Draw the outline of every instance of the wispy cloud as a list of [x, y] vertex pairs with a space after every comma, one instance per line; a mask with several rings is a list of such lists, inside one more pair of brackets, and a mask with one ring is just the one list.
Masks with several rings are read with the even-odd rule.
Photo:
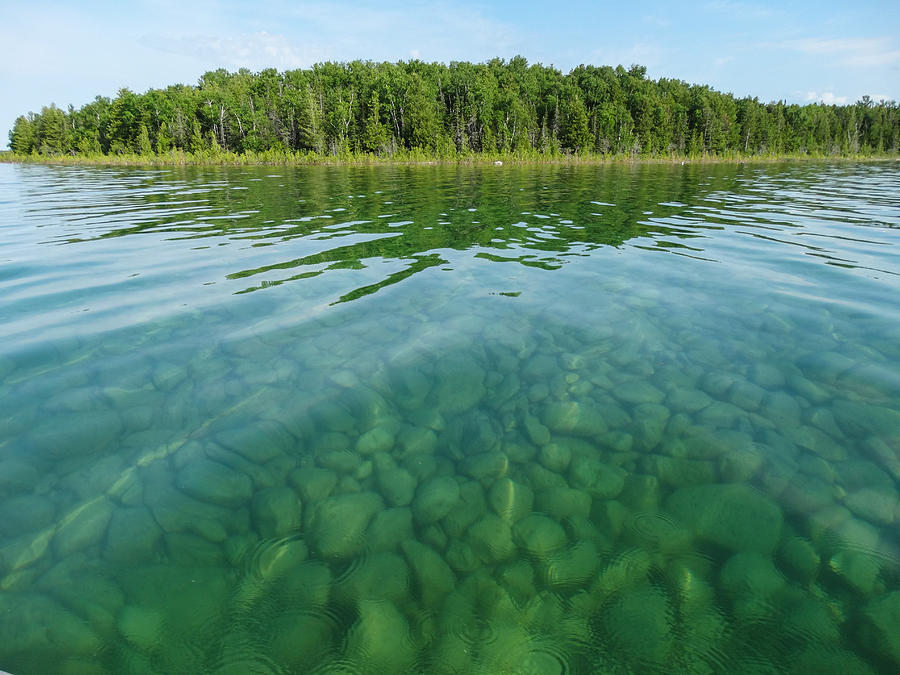
[[734, 0], [713, 0], [705, 5], [707, 9], [716, 11], [725, 12], [736, 16], [758, 18], [769, 18], [779, 13], [777, 10], [765, 5], [748, 2], [742, 2]]
[[667, 28], [671, 27], [672, 23], [668, 18], [659, 15], [654, 14], [650, 15], [646, 15], [642, 17], [642, 21], [647, 24], [655, 26], [659, 28]]
[[267, 67], [287, 68], [304, 67], [325, 60], [347, 61], [355, 59], [390, 60], [421, 57], [426, 60], [478, 60], [511, 53], [520, 40], [516, 28], [490, 18], [477, 7], [427, 1], [412, 8], [396, 5], [375, 6], [357, 2], [346, 4], [325, 0], [280, 7], [278, 21], [266, 15], [264, 6], [250, 25], [279, 26], [277, 30], [245, 32], [206, 31], [195, 34], [172, 34], [159, 31], [142, 39], [142, 45], [195, 58], [229, 68], [246, 67], [256, 70]]
[[629, 66], [633, 64], [639, 64], [651, 68], [661, 65], [665, 62], [665, 50], [657, 44], [653, 43], [640, 42], [620, 48], [614, 47], [607, 47], [593, 51], [590, 62], [596, 64]]
[[145, 36], [141, 41], [144, 46], [150, 47], [177, 54], [193, 57], [205, 62], [218, 64], [222, 67], [235, 69], [245, 67], [255, 71], [268, 67], [275, 67], [282, 70], [307, 66], [319, 61], [328, 60], [332, 55], [327, 48], [305, 45], [301, 46], [280, 34], [271, 34], [265, 31], [259, 31], [254, 33], [215, 37], [206, 35], [158, 36]]
[[823, 92], [822, 94], [818, 94], [815, 92], [807, 92], [805, 97], [807, 102], [821, 102], [827, 105], [842, 105], [848, 102], [848, 96], [837, 96], [832, 92]]
[[868, 38], [809, 38], [785, 41], [779, 44], [780, 47], [812, 55], [831, 56], [835, 57], [838, 63], [842, 65], [858, 67], [877, 67], [900, 63], [900, 50], [893, 39], [888, 37], [872, 37]]

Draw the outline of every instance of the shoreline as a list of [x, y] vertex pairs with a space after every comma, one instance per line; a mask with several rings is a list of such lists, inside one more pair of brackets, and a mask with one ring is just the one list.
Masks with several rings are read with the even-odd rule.
[[292, 153], [219, 153], [215, 154], [174, 152], [163, 155], [19, 155], [6, 151], [0, 153], [0, 163], [78, 166], [141, 166], [160, 167], [191, 166], [330, 166], [483, 166], [574, 165], [597, 166], [601, 165], [726, 164], [770, 164], [774, 163], [820, 161], [835, 162], [881, 162], [900, 161], [900, 154], [863, 155], [822, 155], [800, 154], [770, 155], [702, 155], [640, 156], [579, 154], [501, 153], [472, 154], [447, 157], [429, 156], [424, 153], [406, 153], [389, 157], [361, 154], [327, 155]]

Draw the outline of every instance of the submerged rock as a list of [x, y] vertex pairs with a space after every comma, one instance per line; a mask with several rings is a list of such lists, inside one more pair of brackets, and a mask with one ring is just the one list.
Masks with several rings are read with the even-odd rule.
[[729, 558], [720, 572], [720, 585], [725, 592], [734, 597], [749, 597], [760, 601], [771, 595], [783, 587], [787, 583], [785, 579], [775, 566], [770, 558], [755, 551], [742, 551]]
[[409, 570], [405, 561], [400, 555], [390, 552], [380, 552], [362, 558], [360, 564], [352, 568], [336, 585], [333, 598], [345, 604], [357, 605], [361, 602], [385, 600], [401, 603], [410, 591]]
[[343, 559], [355, 556], [361, 551], [365, 543], [365, 532], [374, 515], [383, 508], [382, 500], [377, 494], [370, 492], [364, 492], [330, 497], [316, 506], [312, 520], [312, 535], [318, 550], [322, 557]]
[[653, 454], [642, 457], [641, 466], [644, 473], [656, 476], [661, 483], [676, 487], [680, 487], [692, 485], [704, 485], [714, 482], [716, 478], [715, 465], [709, 461], [688, 459]]
[[782, 512], [776, 504], [756, 490], [742, 484], [715, 484], [679, 488], [665, 502], [666, 509], [699, 537], [710, 541], [732, 551], [754, 551], [761, 554], [772, 555], [780, 539], [783, 520]]
[[389, 551], [398, 548], [401, 542], [413, 536], [413, 518], [411, 509], [407, 507], [387, 508], [377, 513], [369, 526], [365, 537], [367, 548], [373, 552]]
[[415, 650], [412, 642], [409, 624], [403, 614], [390, 602], [368, 600], [359, 603], [359, 618], [347, 634], [347, 656], [367, 672], [378, 673], [403, 673], [408, 671], [415, 658]]
[[114, 510], [108, 527], [103, 555], [108, 560], [115, 563], [147, 563], [154, 559], [157, 545], [163, 533], [148, 508], [143, 506], [122, 508]]
[[291, 472], [288, 477], [289, 482], [297, 489], [303, 503], [314, 504], [323, 500], [331, 494], [338, 482], [338, 476], [334, 471], [313, 467], [301, 467]]
[[625, 478], [625, 473], [621, 468], [609, 465], [590, 457], [580, 456], [573, 459], [570, 466], [569, 475], [572, 486], [583, 490], [592, 496], [599, 499], [613, 499], [623, 490]]
[[532, 489], [525, 484], [516, 482], [508, 478], [501, 478], [494, 482], [489, 491], [488, 500], [493, 510], [508, 523], [514, 523], [531, 512], [534, 500]]
[[895, 489], [863, 488], [849, 494], [845, 499], [846, 506], [856, 515], [874, 523], [885, 525], [893, 524], [898, 504], [898, 496]]
[[785, 569], [794, 576], [804, 582], [812, 580], [818, 572], [820, 561], [820, 557], [810, 542], [805, 539], [795, 536], [786, 538], [779, 551], [779, 557]]
[[119, 632], [126, 641], [143, 651], [150, 651], [160, 646], [163, 642], [163, 633], [165, 621], [165, 612], [155, 608], [129, 605], [122, 608], [118, 618], [117, 625]]
[[871, 601], [866, 607], [863, 613], [864, 620], [860, 631], [865, 643], [870, 649], [900, 668], [900, 633], [897, 629], [900, 624], [900, 591], [893, 592]]
[[488, 513], [470, 527], [467, 533], [467, 540], [475, 554], [486, 564], [492, 564], [509, 558], [515, 550], [512, 538], [512, 531], [506, 521], [494, 514]]
[[535, 497], [535, 506], [536, 510], [543, 512], [558, 520], [574, 516], [587, 518], [590, 513], [592, 502], [591, 495], [583, 491], [563, 486], [564, 487], [553, 487], [538, 491]]
[[54, 520], [55, 510], [53, 502], [45, 497], [32, 494], [22, 494], [0, 502], [0, 539], [17, 537], [24, 534], [35, 531], [47, 526]]
[[179, 471], [176, 480], [176, 485], [187, 494], [197, 499], [211, 503], [230, 507], [242, 505], [249, 500], [253, 492], [253, 486], [249, 477], [230, 468], [219, 462], [207, 459], [198, 459], [189, 463]]
[[58, 413], [42, 419], [24, 434], [23, 441], [32, 446], [39, 456], [60, 459], [68, 459], [100, 454], [109, 449], [124, 428], [119, 416], [114, 410], [93, 410], [89, 416], [78, 413]]
[[389, 452], [394, 447], [395, 434], [395, 430], [389, 426], [380, 426], [372, 429], [361, 435], [357, 441], [356, 446], [357, 452], [363, 455], [370, 455], [382, 452]]
[[604, 434], [609, 430], [600, 410], [591, 405], [574, 401], [555, 401], [546, 405], [542, 417], [542, 423], [552, 431], [558, 433], [589, 437], [596, 437]]
[[698, 412], [712, 403], [713, 399], [704, 392], [698, 389], [682, 388], [678, 387], [671, 390], [668, 394], [665, 401], [667, 407], [676, 412], [686, 413], [690, 414]]
[[829, 568], [848, 585], [863, 595], [871, 595], [876, 589], [881, 569], [880, 561], [875, 557], [864, 551], [845, 549], [836, 553], [829, 562]]
[[567, 539], [564, 529], [555, 520], [536, 514], [532, 514], [520, 520], [513, 526], [513, 533], [517, 543], [531, 555], [541, 559], [547, 558], [550, 554], [566, 545]]
[[304, 612], [289, 612], [277, 617], [272, 624], [269, 651], [272, 659], [278, 664], [295, 672], [311, 672], [317, 663], [331, 648], [334, 637], [334, 627], [327, 617]]
[[0, 596], [0, 656], [4, 665], [13, 661], [16, 655], [25, 655], [45, 665], [37, 671], [50, 672], [56, 668], [54, 664], [60, 657], [87, 656], [95, 655], [103, 646], [101, 640], [90, 628], [87, 623], [59, 604], [41, 594], [27, 593], [3, 592]]
[[484, 380], [485, 376], [484, 370], [470, 357], [460, 354], [443, 358], [435, 364], [435, 375], [438, 381], [432, 392], [435, 402], [435, 407], [445, 414], [458, 414], [471, 408], [480, 401], [485, 394]]
[[659, 403], [665, 398], [665, 394], [660, 390], [645, 380], [641, 379], [634, 379], [625, 382], [617, 386], [613, 391], [614, 395], [623, 402], [635, 405], [650, 403]]
[[458, 503], [460, 496], [460, 488], [456, 479], [449, 476], [440, 476], [429, 480], [419, 486], [412, 504], [413, 514], [418, 521], [426, 525], [436, 522], [448, 514]]
[[464, 473], [476, 480], [486, 485], [490, 484], [492, 481], [505, 475], [509, 469], [510, 464], [509, 459], [503, 452], [491, 452], [479, 453], [466, 457], [461, 466]]
[[614, 659], [629, 665], [637, 671], [647, 672], [662, 669], [667, 660], [673, 645], [672, 637], [671, 612], [667, 599], [660, 591], [652, 588], [641, 588], [622, 595], [609, 609], [604, 617], [604, 624], [611, 643], [616, 647]]
[[29, 463], [11, 456], [10, 458], [0, 459], [0, 496], [11, 495], [28, 490], [32, 490], [40, 479], [40, 475], [37, 469]]
[[601, 562], [600, 550], [594, 542], [589, 541], [579, 541], [567, 548], [552, 554], [546, 561], [544, 568], [544, 577], [549, 587], [556, 591], [581, 586], [589, 580], [600, 566]]
[[72, 510], [65, 516], [57, 527], [54, 539], [54, 548], [58, 556], [64, 557], [74, 552], [95, 544], [102, 540], [114, 509], [107, 498], [96, 498]]
[[247, 460], [257, 463], [264, 463], [281, 454], [289, 453], [296, 450], [298, 444], [291, 434], [279, 423], [271, 420], [263, 420], [248, 424], [239, 424], [232, 428], [221, 431], [216, 435], [216, 440], [223, 446], [244, 456]]
[[416, 491], [417, 482], [414, 476], [406, 469], [394, 466], [389, 466], [377, 471], [377, 480], [380, 492], [388, 504], [395, 506], [405, 506], [411, 503]]
[[302, 510], [301, 503], [292, 489], [285, 487], [272, 487], [260, 490], [255, 493], [251, 506], [251, 512], [255, 528], [261, 538], [279, 537], [300, 529], [302, 522]]
[[454, 588], [456, 580], [452, 570], [438, 553], [428, 546], [413, 539], [408, 539], [400, 545], [413, 573], [421, 601], [427, 607], [434, 607], [441, 600]]

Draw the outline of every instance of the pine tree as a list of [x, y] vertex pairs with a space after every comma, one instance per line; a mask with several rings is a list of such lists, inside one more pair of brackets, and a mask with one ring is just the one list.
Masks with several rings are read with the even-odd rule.
[[137, 137], [135, 144], [135, 152], [140, 155], [151, 155], [153, 151], [146, 125], [142, 121], [139, 125]]
[[385, 148], [388, 138], [387, 129], [380, 119], [380, 104], [378, 92], [373, 90], [371, 95], [364, 127], [363, 137], [361, 143], [363, 150], [376, 154], [382, 152]]

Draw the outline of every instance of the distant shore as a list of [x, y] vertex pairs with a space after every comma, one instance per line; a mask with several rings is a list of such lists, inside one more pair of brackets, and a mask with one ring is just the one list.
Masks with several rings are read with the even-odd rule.
[[349, 153], [334, 155], [307, 153], [247, 152], [190, 153], [175, 151], [160, 155], [119, 154], [115, 155], [92, 154], [88, 155], [22, 155], [0, 150], [0, 163], [106, 166], [342, 166], [411, 165], [564, 165], [764, 163], [802, 161], [868, 162], [900, 160], [900, 154], [858, 154], [839, 155], [807, 154], [757, 155], [725, 154], [647, 156], [524, 152], [496, 153], [471, 153], [448, 156], [435, 156], [419, 152], [398, 153], [391, 157], [360, 153]]

